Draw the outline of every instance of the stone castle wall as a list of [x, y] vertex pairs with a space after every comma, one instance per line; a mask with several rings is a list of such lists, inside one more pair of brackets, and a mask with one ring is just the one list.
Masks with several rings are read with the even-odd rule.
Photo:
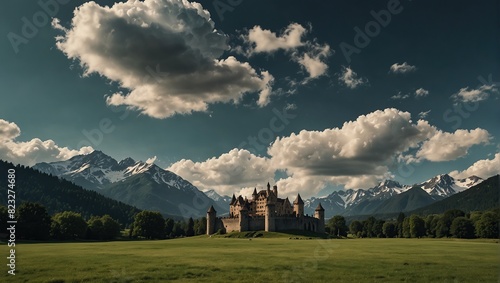
[[[275, 231], [298, 230], [306, 230], [318, 232], [324, 232], [324, 228], [320, 224], [320, 220], [316, 218], [308, 216], [301, 217], [289, 216], [278, 216], [274, 217], [275, 227]], [[216, 224], [214, 233], [220, 229], [224, 229], [228, 233], [234, 231], [240, 231], [240, 218], [217, 218]], [[256, 231], [265, 230], [265, 217], [261, 216], [255, 217], [246, 217], [247, 225], [242, 225], [247, 227], [249, 228], [243, 230]]]

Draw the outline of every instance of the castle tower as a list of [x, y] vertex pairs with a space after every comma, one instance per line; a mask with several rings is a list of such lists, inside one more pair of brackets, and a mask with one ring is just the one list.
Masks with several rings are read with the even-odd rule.
[[271, 190], [270, 189], [270, 185], [268, 181], [267, 185], [266, 196], [269, 197], [270, 195]]
[[277, 199], [278, 195], [278, 190], [277, 185], [274, 185], [273, 188], [273, 192]]
[[256, 200], [258, 196], [258, 194], [255, 187], [252, 195], [254, 201], [256, 201]]
[[275, 225], [275, 204], [272, 202], [268, 201], [266, 204], [265, 211], [265, 231], [270, 232], [272, 232], [276, 230]]
[[301, 198], [300, 194], [298, 194], [297, 197], [293, 203], [294, 211], [297, 217], [300, 217], [304, 216], [304, 203], [302, 199]]
[[245, 203], [246, 204], [242, 206], [239, 213], [239, 222], [240, 232], [247, 231], [248, 231], [249, 227], [249, 223], [248, 214], [247, 204]]
[[207, 235], [210, 235], [215, 233], [216, 217], [216, 211], [212, 205], [207, 212]]
[[321, 204], [320, 202], [319, 204], [315, 210], [314, 217], [318, 219], [319, 221], [318, 220], [317, 232], [322, 233], [326, 232], [325, 231], [325, 224], [324, 213], [324, 209]]

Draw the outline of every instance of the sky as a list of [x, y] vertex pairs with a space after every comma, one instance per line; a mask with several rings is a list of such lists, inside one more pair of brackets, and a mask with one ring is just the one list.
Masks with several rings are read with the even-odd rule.
[[0, 14], [0, 96], [0, 159], [27, 165], [62, 160], [98, 149], [117, 159], [154, 160], [156, 164], [178, 174], [202, 190], [214, 189], [221, 194], [249, 194], [254, 187], [263, 188], [266, 183], [277, 184], [283, 195], [321, 196], [338, 189], [369, 188], [386, 179], [393, 179], [403, 184], [422, 182], [436, 175], [449, 173], [458, 178], [476, 175], [485, 178], [500, 173], [500, 22], [500, 3], [496, 1], [415, 1], [274, 1], [216, 0], [193, 2], [176, 0], [112, 1], [79, 1], [57, 0], [24, 1], [6, 0]]

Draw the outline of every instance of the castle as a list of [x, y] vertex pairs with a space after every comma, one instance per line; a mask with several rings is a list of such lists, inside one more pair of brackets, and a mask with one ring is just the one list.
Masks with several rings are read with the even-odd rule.
[[237, 199], [233, 193], [233, 196], [230, 205], [229, 217], [217, 217], [215, 209], [211, 206], [207, 212], [207, 235], [213, 234], [219, 231], [225, 232], [240, 231], [238, 232], [263, 230], [268, 231], [303, 230], [324, 233], [325, 229], [324, 210], [320, 203], [315, 211], [314, 216], [304, 215], [304, 203], [299, 193], [292, 205], [287, 197], [286, 199], [278, 198], [278, 189], [276, 185], [271, 190], [269, 182], [266, 190], [262, 190], [258, 192], [255, 188], [250, 201], [240, 195]]

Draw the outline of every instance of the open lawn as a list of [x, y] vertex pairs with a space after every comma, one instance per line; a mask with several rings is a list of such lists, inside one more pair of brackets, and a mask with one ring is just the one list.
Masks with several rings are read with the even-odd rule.
[[[319, 282], [499, 282], [500, 253], [499, 244], [494, 240], [417, 239], [293, 239], [276, 237], [247, 239], [198, 236], [190, 238], [155, 241], [125, 241], [94, 243], [48, 243], [18, 244], [16, 252], [16, 276], [7, 275], [7, 266], [3, 264], [3, 273], [0, 277], [0, 282], [306, 282], [310, 283]], [[8, 257], [7, 248], [5, 244], [1, 252]]]

